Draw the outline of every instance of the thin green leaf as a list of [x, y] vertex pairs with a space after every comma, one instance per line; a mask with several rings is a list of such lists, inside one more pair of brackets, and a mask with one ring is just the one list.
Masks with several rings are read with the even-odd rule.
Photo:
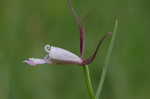
[[102, 73], [98, 87], [96, 94], [96, 99], [99, 99], [100, 96], [102, 91], [104, 82], [106, 77], [106, 75], [108, 68], [111, 55], [115, 40], [118, 26], [118, 21], [116, 18], [114, 28], [113, 30], [112, 37], [108, 50], [104, 64], [103, 70]]

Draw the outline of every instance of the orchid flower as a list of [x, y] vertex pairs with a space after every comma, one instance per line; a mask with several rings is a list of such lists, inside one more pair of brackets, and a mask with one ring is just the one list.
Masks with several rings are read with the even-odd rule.
[[63, 64], [61, 63], [66, 64], [82, 64], [83, 61], [82, 58], [81, 58], [75, 54], [67, 50], [60, 48], [52, 46], [51, 46], [47, 44], [44, 48], [47, 54], [43, 59], [35, 58], [29, 58], [29, 59], [24, 61], [24, 62], [33, 66], [37, 65], [38, 64], [47, 64], [45, 63], [50, 64], [59, 64], [57, 63]]
[[[105, 39], [113, 33], [110, 32], [106, 33], [99, 41], [94, 52], [93, 53], [89, 58], [84, 58], [85, 44], [85, 29], [82, 23], [80, 18], [77, 14], [74, 8], [73, 7], [71, 0], [68, 0], [68, 4], [70, 9], [71, 9], [72, 14], [75, 18], [75, 20], [79, 28], [80, 36], [80, 56], [79, 56], [72, 52], [68, 50], [61, 48], [53, 46], [48, 45], [45, 45], [44, 49], [47, 54], [46, 55], [44, 58], [29, 58], [26, 60], [23, 61], [28, 64], [33, 66], [37, 66], [39, 64], [76, 64], [82, 66], [86, 82], [89, 95], [91, 98], [92, 99], [98, 99], [95, 96], [90, 76], [89, 69], [87, 65], [92, 63], [94, 60], [97, 54], [99, 49], [103, 43]], [[103, 77], [104, 78], [106, 76], [103, 76]], [[101, 74], [104, 75], [103, 73]], [[103, 79], [102, 82], [103, 84]]]
[[100, 47], [105, 39], [110, 35], [112, 34], [110, 33], [108, 33], [103, 36], [99, 41], [97, 45], [96, 49], [92, 55], [88, 58], [83, 58], [85, 47], [85, 31], [84, 27], [81, 23], [81, 19], [80, 18], [76, 13], [73, 7], [72, 8], [72, 4], [70, 0], [69, 1], [69, 6], [71, 9], [73, 16], [75, 16], [76, 23], [77, 23], [79, 27], [80, 37], [80, 56], [77, 55], [72, 52], [65, 49], [53, 46], [48, 45], [48, 44], [44, 46], [45, 52], [48, 54], [45, 57], [40, 59], [41, 58], [29, 58], [26, 60], [24, 60], [24, 62], [30, 65], [35, 66], [39, 64], [77, 64], [83, 66], [84, 66], [93, 62], [95, 58]]

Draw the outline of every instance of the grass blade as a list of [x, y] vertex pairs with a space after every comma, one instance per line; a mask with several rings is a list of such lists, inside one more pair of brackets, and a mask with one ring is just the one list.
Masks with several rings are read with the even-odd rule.
[[116, 34], [118, 26], [118, 21], [116, 18], [114, 28], [113, 30], [112, 37], [108, 50], [104, 64], [103, 70], [102, 73], [98, 87], [96, 94], [96, 99], [99, 99], [100, 96], [102, 91], [104, 82], [106, 77], [107, 70], [108, 68], [111, 55], [114, 44], [115, 38], [116, 38]]

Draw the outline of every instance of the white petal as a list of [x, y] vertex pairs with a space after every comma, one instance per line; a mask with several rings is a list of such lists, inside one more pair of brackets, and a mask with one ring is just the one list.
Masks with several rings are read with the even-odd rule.
[[50, 49], [49, 55], [52, 60], [66, 62], [70, 62], [71, 64], [71, 62], [75, 63], [80, 64], [82, 63], [82, 59], [78, 56], [75, 54], [67, 50], [60, 48], [51, 46], [51, 51]]

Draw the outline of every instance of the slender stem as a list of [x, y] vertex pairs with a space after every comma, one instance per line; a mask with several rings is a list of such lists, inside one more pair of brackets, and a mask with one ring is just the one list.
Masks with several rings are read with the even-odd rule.
[[109, 62], [113, 47], [115, 39], [118, 26], [118, 20], [116, 19], [113, 31], [112, 36], [112, 37], [108, 50], [104, 64], [104, 66], [102, 72], [101, 78], [100, 81], [96, 94], [96, 99], [99, 99], [100, 96], [102, 91], [104, 82], [106, 77], [106, 75], [108, 68]]
[[80, 56], [83, 57], [85, 49], [85, 29], [83, 24], [82, 24], [80, 16], [78, 15], [74, 7], [73, 8], [72, 0], [68, 0], [68, 5], [71, 10], [72, 14], [75, 18], [75, 20], [79, 28], [80, 36]]
[[87, 66], [83, 66], [83, 70], [85, 78], [85, 82], [86, 82], [89, 95], [91, 99], [95, 99], [94, 91], [92, 85], [90, 75], [89, 67], [86, 65]]

